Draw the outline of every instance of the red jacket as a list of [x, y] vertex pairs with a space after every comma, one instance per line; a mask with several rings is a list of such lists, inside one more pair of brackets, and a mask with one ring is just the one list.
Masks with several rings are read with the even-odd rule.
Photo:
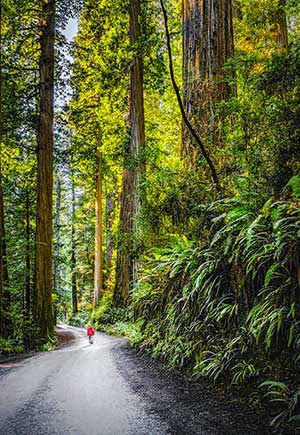
[[93, 336], [95, 333], [95, 331], [93, 327], [89, 327], [87, 330], [87, 335], [89, 336]]

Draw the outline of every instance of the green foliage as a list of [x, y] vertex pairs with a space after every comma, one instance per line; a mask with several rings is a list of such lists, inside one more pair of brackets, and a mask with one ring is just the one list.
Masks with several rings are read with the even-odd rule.
[[[300, 77], [299, 72], [300, 59], [299, 42], [295, 41], [291, 45], [288, 53], [275, 51], [269, 46], [270, 53], [265, 57], [253, 52], [246, 47], [242, 47], [228, 63], [227, 68], [235, 71], [236, 86], [240, 91], [239, 96], [234, 96], [229, 102], [221, 102], [220, 109], [226, 111], [227, 117], [222, 127], [226, 144], [223, 153], [227, 156], [225, 165], [221, 169], [225, 176], [232, 173], [236, 173], [237, 169], [242, 173], [255, 177], [260, 186], [260, 191], [272, 194], [279, 195], [288, 180], [299, 173], [299, 113], [300, 104], [299, 83]], [[248, 5], [256, 2], [251, 0]]]
[[81, 311], [83, 312], [73, 313], [72, 315], [68, 320], [68, 324], [75, 326], [82, 327], [86, 327], [90, 322], [91, 318], [91, 314], [87, 311]]
[[[78, 34], [73, 45], [72, 98], [66, 110], [59, 109], [55, 141], [55, 181], [61, 180], [61, 210], [55, 233], [55, 256], [57, 287], [54, 300], [59, 320], [65, 321], [72, 311], [71, 298], [72, 276], [76, 278], [80, 312], [69, 317], [69, 324], [84, 326], [92, 321], [99, 330], [130, 337], [132, 343], [170, 365], [189, 368], [196, 377], [203, 376], [236, 389], [252, 391], [265, 379], [275, 379], [261, 384], [267, 390], [266, 397], [284, 405], [272, 422], [276, 426], [288, 419], [296, 419], [299, 393], [293, 381], [299, 375], [300, 346], [299, 251], [299, 194], [300, 88], [299, 1], [288, 0], [283, 10], [278, 10], [279, 3], [272, 0], [235, 0], [235, 56], [225, 65], [225, 78], [237, 91], [229, 101], [221, 101], [215, 117], [219, 123], [216, 142], [223, 146], [209, 143], [209, 151], [224, 190], [216, 194], [201, 166], [186, 168], [180, 158], [182, 121], [169, 77], [162, 21], [158, 2], [141, 2], [142, 38], [130, 47], [128, 1], [88, 0], [82, 3], [66, 0], [58, 4], [58, 24], [63, 29], [65, 16], [72, 15], [82, 7]], [[41, 347], [25, 303], [27, 293], [33, 286], [36, 174], [37, 79], [39, 47], [36, 0], [5, 1], [3, 5], [2, 41], [3, 63], [1, 70], [2, 94], [1, 171], [4, 201], [7, 261], [10, 280], [5, 297], [8, 325], [5, 338], [0, 337], [0, 354]], [[140, 160], [146, 165], [146, 176], [143, 183], [147, 199], [137, 215], [131, 253], [141, 266], [131, 292], [132, 306], [127, 310], [114, 307], [112, 301], [116, 247], [128, 243], [128, 237], [120, 231], [118, 220], [122, 172], [137, 165]], [[130, 63], [137, 52], [143, 55], [146, 150], [135, 159], [123, 159], [128, 143], [128, 96]], [[103, 157], [103, 205], [104, 297], [91, 314], [94, 272], [95, 178], [98, 153]], [[180, 79], [182, 72], [180, 1], [168, 1], [175, 75]], [[279, 14], [286, 14], [289, 26], [289, 51], [278, 48]], [[62, 35], [58, 35], [59, 62], [65, 47]], [[44, 350], [53, 349], [55, 342], [42, 343]], [[66, 87], [65, 75], [59, 88]], [[286, 384], [281, 380], [291, 377], [291, 382]]]
[[93, 311], [91, 319], [97, 330], [99, 330], [111, 335], [122, 336], [127, 337], [134, 343], [139, 340], [140, 333], [139, 330], [139, 325], [132, 322], [132, 317], [130, 311], [127, 309], [116, 307], [113, 306], [113, 297], [112, 293], [107, 292], [103, 297], [97, 308]]
[[98, 329], [110, 335], [113, 335], [128, 338], [133, 345], [140, 339], [140, 333], [139, 329], [137, 325], [130, 322], [126, 322], [118, 321], [116, 323], [112, 324], [108, 324], [98, 325]]
[[50, 351], [55, 349], [58, 343], [58, 339], [56, 337], [52, 337], [48, 336], [47, 342], [43, 344], [40, 350], [45, 351]]
[[299, 412], [300, 394], [300, 389], [293, 390], [289, 388], [287, 384], [283, 382], [269, 380], [264, 382], [259, 387], [266, 390], [265, 395], [271, 402], [279, 403], [281, 406], [281, 411], [275, 416], [271, 422], [271, 425], [275, 427], [279, 427], [284, 420], [288, 420], [293, 423], [299, 428], [300, 415], [295, 412]]
[[102, 299], [98, 307], [96, 307], [92, 314], [91, 319], [94, 324], [97, 328], [103, 325], [111, 325], [120, 322], [127, 323], [130, 319], [130, 313], [124, 308], [118, 308], [113, 306], [112, 294], [107, 292]]
[[287, 186], [298, 199], [300, 195], [300, 176], [293, 176], [289, 182], [288, 182]]
[[288, 352], [290, 356], [290, 370], [297, 370], [300, 343], [298, 287], [299, 255], [300, 243], [299, 234], [300, 222], [299, 205], [295, 196], [283, 197], [277, 200], [258, 197], [255, 192], [242, 190], [233, 197], [212, 203], [200, 210], [210, 224], [206, 226], [206, 240], [196, 241], [173, 236], [169, 240], [169, 248], [152, 249], [148, 256], [138, 284], [132, 294], [135, 319], [140, 324], [141, 334], [137, 343], [140, 348], [150, 350], [153, 356], [162, 359], [172, 366], [191, 366], [195, 376], [205, 376], [219, 382], [238, 387], [247, 384], [254, 385], [266, 374], [265, 359], [276, 353], [278, 358]]
[[24, 351], [24, 348], [18, 344], [12, 339], [7, 339], [0, 337], [0, 355], [4, 355], [8, 354], [19, 353]]

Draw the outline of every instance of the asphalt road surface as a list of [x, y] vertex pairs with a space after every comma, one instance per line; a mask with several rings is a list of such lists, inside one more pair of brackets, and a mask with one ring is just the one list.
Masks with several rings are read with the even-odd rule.
[[246, 409], [241, 409], [238, 404], [215, 398], [207, 386], [199, 386], [169, 372], [149, 359], [135, 354], [129, 347], [126, 340], [96, 333], [94, 344], [89, 344], [83, 328], [66, 328], [74, 334], [74, 341], [58, 350], [39, 354], [27, 359], [11, 363], [0, 363], [0, 435], [150, 435], [263, 435], [271, 433], [269, 429], [261, 425], [256, 416], [250, 415]]

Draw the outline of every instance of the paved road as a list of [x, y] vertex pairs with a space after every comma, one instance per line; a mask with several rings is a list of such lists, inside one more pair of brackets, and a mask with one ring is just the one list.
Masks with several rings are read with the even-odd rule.
[[163, 426], [154, 416], [145, 416], [141, 399], [126, 388], [126, 383], [117, 369], [112, 358], [111, 348], [121, 343], [123, 339], [113, 338], [97, 332], [94, 343], [90, 345], [83, 329], [72, 328], [76, 337], [76, 343], [63, 349], [42, 354], [25, 361], [16, 368], [0, 379], [0, 435], [71, 434], [77, 435], [120, 434], [140, 434], [145, 433], [161, 434], [165, 432]]
[[[125, 340], [97, 333], [94, 344], [90, 345], [83, 329], [77, 328], [67, 328], [74, 333], [76, 340], [71, 344], [53, 352], [43, 353], [18, 363], [12, 368], [0, 367], [0, 435], [167, 435], [176, 434], [181, 435], [202, 434], [209, 435], [222, 434], [226, 435], [237, 434], [266, 434], [265, 429], [243, 423], [233, 411], [220, 412], [220, 407], [213, 411], [212, 399], [197, 397], [196, 401], [187, 384], [176, 383], [166, 375], [166, 380], [158, 369], [145, 365], [128, 347]], [[201, 402], [206, 404], [204, 408], [198, 409]]]

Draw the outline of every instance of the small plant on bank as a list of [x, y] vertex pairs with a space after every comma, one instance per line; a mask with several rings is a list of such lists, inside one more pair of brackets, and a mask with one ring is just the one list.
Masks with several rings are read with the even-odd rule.
[[13, 353], [16, 351], [16, 348], [13, 340], [11, 339], [7, 339], [0, 337], [0, 355], [4, 355], [8, 354]]
[[283, 422], [287, 420], [292, 423], [300, 429], [300, 388], [294, 389], [289, 388], [286, 383], [272, 380], [269, 380], [262, 383], [259, 387], [266, 390], [265, 397], [272, 402], [278, 403], [281, 405], [281, 409], [279, 413], [274, 417], [270, 424], [275, 427], [278, 428]]
[[42, 345], [41, 350], [44, 351], [50, 351], [55, 349], [58, 343], [58, 341], [57, 337], [52, 337], [48, 336], [48, 338], [47, 342]]

